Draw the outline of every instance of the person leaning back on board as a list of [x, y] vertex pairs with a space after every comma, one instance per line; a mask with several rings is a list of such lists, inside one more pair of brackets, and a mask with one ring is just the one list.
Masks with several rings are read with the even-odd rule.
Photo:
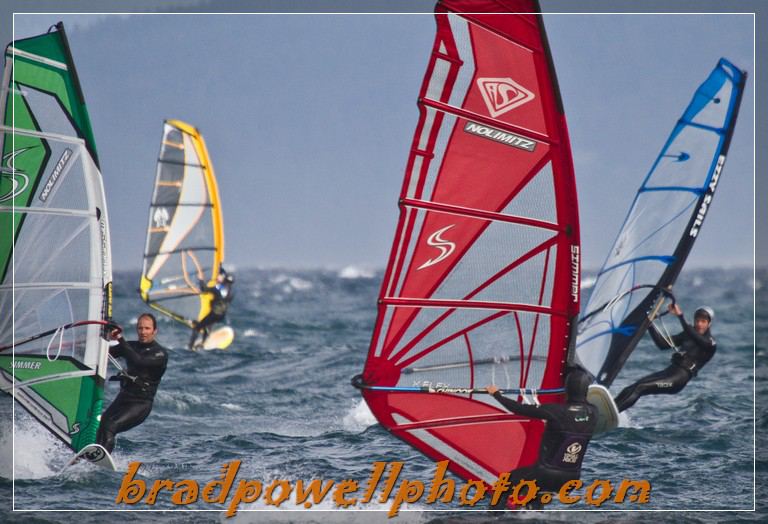
[[155, 395], [167, 365], [168, 351], [156, 341], [157, 327], [156, 319], [152, 314], [144, 313], [138, 317], [136, 329], [138, 340], [129, 342], [122, 337], [117, 329], [110, 334], [110, 338], [119, 341], [117, 345], [110, 347], [110, 356], [124, 358], [128, 367], [110, 380], [116, 379], [120, 381], [121, 387], [119, 394], [102, 415], [96, 441], [111, 453], [114, 447], [116, 434], [126, 431], [141, 424], [151, 412]]
[[656, 329], [655, 325], [648, 331], [658, 348], [662, 350], [675, 348], [669, 367], [663, 370], [646, 376], [621, 391], [615, 400], [620, 412], [632, 407], [641, 396], [656, 394], [674, 394], [680, 392], [705, 364], [715, 355], [716, 343], [710, 332], [711, 323], [714, 317], [714, 311], [706, 306], [698, 308], [694, 313], [694, 326], [688, 324], [680, 307], [674, 303], [669, 305], [669, 312], [679, 318], [683, 331], [668, 339], [662, 336]]

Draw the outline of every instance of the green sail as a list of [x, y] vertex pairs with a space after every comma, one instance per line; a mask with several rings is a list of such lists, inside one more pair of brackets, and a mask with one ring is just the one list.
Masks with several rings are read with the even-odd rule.
[[[101, 412], [108, 347], [99, 324], [91, 323], [54, 331], [59, 327], [83, 321], [104, 321], [111, 316], [111, 256], [106, 205], [93, 134], [86, 106], [62, 24], [57, 25], [44, 35], [12, 42], [6, 49], [0, 105], [3, 111], [0, 174], [0, 357], [0, 388], [12, 396], [49, 430], [76, 451], [95, 441]], [[30, 337], [53, 330], [50, 335], [25, 342]]]

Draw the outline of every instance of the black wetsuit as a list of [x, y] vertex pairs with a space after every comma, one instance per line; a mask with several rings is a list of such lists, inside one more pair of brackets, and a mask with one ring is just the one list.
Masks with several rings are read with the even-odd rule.
[[127, 342], [121, 338], [118, 345], [110, 348], [110, 354], [115, 357], [123, 357], [127, 363], [126, 371], [118, 376], [121, 383], [121, 391], [102, 415], [96, 441], [111, 453], [114, 446], [116, 434], [132, 428], [142, 423], [151, 412], [154, 397], [161, 379], [166, 369], [168, 356], [167, 350], [157, 343], [143, 344], [137, 341]]
[[646, 376], [624, 389], [616, 398], [616, 403], [620, 412], [632, 407], [641, 396], [655, 394], [674, 394], [680, 392], [688, 382], [713, 356], [716, 350], [716, 343], [709, 330], [701, 336], [680, 314], [679, 318], [683, 331], [672, 337], [673, 346], [652, 327], [649, 332], [659, 349], [665, 350], [675, 347], [680, 348], [672, 356], [671, 363], [666, 369]]
[[497, 392], [493, 396], [506, 408], [516, 414], [546, 420], [546, 428], [542, 436], [538, 460], [535, 465], [513, 470], [510, 477], [511, 489], [499, 499], [496, 509], [505, 509], [507, 497], [522, 479], [530, 480], [535, 479], [540, 492], [557, 492], [566, 481], [580, 479], [582, 461], [597, 422], [597, 409], [586, 401], [561, 404], [546, 404], [539, 406], [522, 404], [508, 398]]
[[225, 317], [230, 303], [234, 296], [232, 288], [232, 282], [225, 282], [211, 287], [202, 286], [201, 289], [202, 294], [207, 292], [213, 295], [211, 302], [211, 310], [205, 317], [195, 324], [188, 347], [192, 350], [199, 334], [203, 334], [203, 342], [208, 336], [210, 327], [216, 323], [221, 322]]

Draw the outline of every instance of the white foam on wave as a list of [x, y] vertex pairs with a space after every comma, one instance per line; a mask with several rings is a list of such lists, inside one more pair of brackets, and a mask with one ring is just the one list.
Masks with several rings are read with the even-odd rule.
[[[60, 442], [56, 438], [27, 415], [22, 413], [17, 408], [15, 418], [15, 424], [3, 424], [0, 434], [0, 476], [9, 479], [38, 479], [55, 475], [60, 468], [49, 463], [50, 457], [71, 457], [72, 451]], [[15, 448], [14, 445], [14, 428], [15, 430]]]
[[295, 291], [304, 291], [312, 289], [315, 286], [310, 282], [302, 278], [283, 274], [272, 277], [271, 282], [274, 284], [283, 284], [282, 289], [284, 293], [291, 293]]
[[364, 399], [359, 399], [348, 411], [343, 418], [342, 422], [345, 430], [356, 432], [360, 432], [377, 423], [377, 421]]
[[226, 409], [233, 411], [241, 411], [245, 410], [245, 408], [239, 405], [230, 403], [222, 403], [221, 406]]
[[251, 328], [247, 328], [243, 333], [244, 338], [245, 337], [265, 338], [268, 336], [267, 335], [261, 332], [256, 329]]
[[373, 270], [353, 265], [342, 268], [338, 273], [338, 277], [344, 279], [360, 279], [364, 278], [368, 279], [374, 277], [375, 273]]
[[201, 396], [188, 393], [169, 392], [162, 389], [160, 389], [156, 396], [156, 400], [165, 403], [171, 404], [177, 411], [187, 411], [194, 406], [198, 406], [205, 405], [204, 399]]
[[[289, 500], [283, 502], [279, 508], [264, 503], [262, 499], [252, 504], [243, 504], [233, 518], [221, 517], [219, 522], [242, 524], [264, 522], [265, 517], [264, 513], [269, 512], [268, 522], [290, 523], [299, 522], [305, 524], [327, 524], [331, 523], [348, 524], [355, 524], [363, 520], [368, 524], [384, 524], [393, 522], [388, 513], [392, 504], [393, 494], [387, 503], [379, 503], [376, 498], [367, 504], [358, 504], [345, 508], [340, 508], [333, 500], [333, 494], [334, 486], [325, 497], [322, 502], [308, 509], [295, 505], [295, 495]], [[404, 503], [399, 506], [399, 510], [395, 517], [398, 524], [419, 524], [435, 518], [433, 514], [421, 510], [433, 508], [428, 505], [416, 505]], [[362, 493], [362, 487], [357, 493]]]
[[641, 428], [642, 426], [635, 422], [630, 417], [628, 413], [625, 411], [619, 413], [619, 421], [618, 426], [628, 428]]

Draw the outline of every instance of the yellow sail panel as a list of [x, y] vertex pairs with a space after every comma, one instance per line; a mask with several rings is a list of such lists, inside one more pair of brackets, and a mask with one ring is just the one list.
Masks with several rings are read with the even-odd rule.
[[140, 291], [143, 300], [153, 308], [182, 323], [191, 326], [210, 312], [211, 294], [201, 292], [202, 286], [214, 286], [224, 255], [224, 240], [221, 207], [215, 175], [203, 137], [195, 127], [177, 120], [167, 120], [164, 125], [152, 201], [150, 207]]

